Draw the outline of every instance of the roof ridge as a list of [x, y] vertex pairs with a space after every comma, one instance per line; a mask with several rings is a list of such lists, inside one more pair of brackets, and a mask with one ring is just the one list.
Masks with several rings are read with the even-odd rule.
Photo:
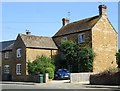
[[48, 36], [42, 36], [30, 35], [20, 33], [20, 36], [24, 35], [22, 36], [28, 36], [39, 37], [50, 38], [52, 37]]
[[[99, 15], [96, 15], [96, 16], [91, 16], [91, 17], [84, 18], [70, 23], [75, 23], [76, 22], [82, 21], [87, 19], [94, 18], [94, 17], [100, 17]], [[69, 23], [69, 24], [71, 24]]]

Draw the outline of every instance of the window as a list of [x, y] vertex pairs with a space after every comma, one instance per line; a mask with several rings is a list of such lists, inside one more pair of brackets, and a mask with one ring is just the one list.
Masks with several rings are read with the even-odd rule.
[[5, 74], [9, 74], [9, 65], [4, 65], [4, 72]]
[[5, 52], [5, 58], [8, 59], [9, 57], [9, 52]]
[[21, 64], [17, 64], [16, 67], [16, 73], [17, 75], [21, 75]]
[[17, 58], [21, 57], [21, 48], [18, 48], [17, 51], [17, 56], [16, 54]]
[[63, 37], [63, 41], [64, 39], [66, 42], [67, 38], [68, 37]]
[[67, 37], [62, 37], [61, 41], [67, 41]]
[[78, 37], [78, 43], [86, 42], [85, 41], [85, 34], [80, 34]]

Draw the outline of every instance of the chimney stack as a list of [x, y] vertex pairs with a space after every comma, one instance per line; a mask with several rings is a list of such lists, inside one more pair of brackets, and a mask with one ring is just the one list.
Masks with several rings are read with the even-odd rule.
[[107, 10], [107, 6], [105, 5], [99, 5], [98, 9], [99, 7], [99, 15], [105, 15], [106, 16], [107, 15], [106, 8]]
[[63, 18], [62, 20], [63, 26], [67, 25], [69, 23], [69, 19], [67, 18]]

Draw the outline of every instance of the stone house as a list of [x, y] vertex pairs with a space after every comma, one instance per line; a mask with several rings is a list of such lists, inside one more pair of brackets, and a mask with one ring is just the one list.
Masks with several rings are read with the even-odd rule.
[[[31, 61], [35, 60], [37, 56], [44, 55], [48, 57], [54, 58], [57, 53], [57, 49], [58, 49], [54, 42], [53, 43], [53, 39], [49, 37], [37, 36], [32, 35], [29, 33], [25, 34], [18, 34], [17, 38], [16, 39], [13, 44], [9, 44], [11, 45], [5, 47], [2, 52], [2, 58], [3, 76], [2, 80], [6, 80], [21, 81], [28, 81], [28, 77], [27, 64], [28, 60]], [[9, 52], [9, 57], [8, 55]]]
[[52, 58], [57, 54], [57, 48], [55, 44], [52, 39], [53, 38], [48, 37], [36, 36], [29, 34], [19, 34], [14, 44], [13, 51], [13, 56], [14, 54], [13, 58], [14, 62], [13, 63], [13, 80], [16, 81], [27, 81], [27, 77], [28, 73], [27, 68], [27, 62], [30, 60], [31, 61], [35, 60], [37, 56], [44, 55], [45, 55]]
[[13, 63], [12, 54], [12, 50], [15, 40], [12, 40], [8, 41], [0, 42], [1, 46], [0, 52], [1, 50], [1, 56], [0, 54], [1, 58], [0, 56], [1, 60], [0, 58], [2, 66], [1, 68], [3, 69], [1, 69], [2, 71], [2, 75], [1, 75], [3, 80], [13, 80], [11, 79], [12, 77], [12, 61]]
[[[110, 67], [116, 67], [116, 59], [115, 55], [117, 51], [117, 33], [107, 17], [107, 13], [106, 11], [107, 7], [104, 5], [99, 5], [99, 15], [98, 15], [73, 22], [71, 22], [70, 24], [69, 19], [65, 18], [62, 19], [63, 25], [57, 33], [52, 37], [57, 46], [59, 47], [61, 40], [71, 40], [78, 43], [79, 44], [85, 44], [90, 45], [93, 50], [94, 50], [95, 56], [93, 64], [93, 72], [99, 72], [109, 68]], [[72, 67], [74, 67], [73, 65]]]

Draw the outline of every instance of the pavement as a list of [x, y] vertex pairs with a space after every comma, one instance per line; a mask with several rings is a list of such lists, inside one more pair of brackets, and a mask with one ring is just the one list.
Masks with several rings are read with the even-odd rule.
[[11, 81], [7, 82], [9, 81], [4, 81], [0, 82], [1, 86], [2, 84], [3, 89], [9, 89], [14, 88], [12, 89], [16, 88], [14, 89], [18, 88], [19, 89], [23, 87], [24, 90], [24, 88], [28, 89], [28, 88], [32, 89], [36, 88], [34, 89], [115, 89], [115, 91], [120, 91], [120, 86], [105, 85], [90, 85], [89, 82], [85, 82], [75, 83], [70, 83], [70, 81], [68, 80], [54, 80], [48, 83], [41, 83], [27, 82], [13, 82]]

